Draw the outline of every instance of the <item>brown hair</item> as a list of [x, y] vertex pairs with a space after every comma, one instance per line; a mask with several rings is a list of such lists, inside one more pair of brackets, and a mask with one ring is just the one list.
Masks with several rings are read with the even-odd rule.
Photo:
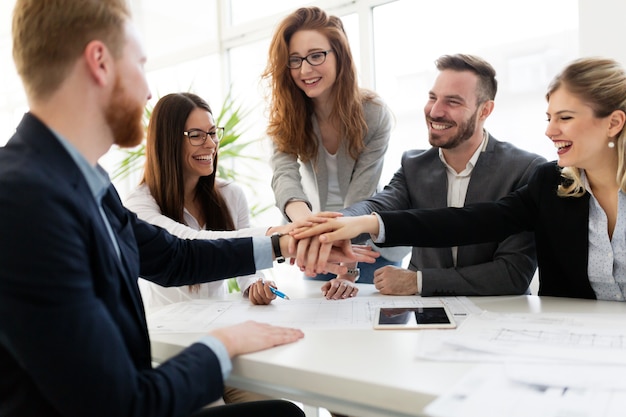
[[131, 15], [125, 0], [17, 0], [13, 14], [12, 34], [13, 42], [13, 56], [17, 70], [23, 82], [27, 96], [38, 99], [45, 99], [55, 92], [67, 76], [73, 65], [83, 52], [88, 43], [97, 39], [105, 43], [115, 58], [122, 56], [124, 41], [124, 26]]
[[[571, 63], [551, 81], [546, 96], [547, 101], [553, 93], [560, 88], [564, 88], [592, 108], [595, 117], [600, 118], [606, 117], [616, 110], [626, 111], [626, 74], [622, 66], [617, 62], [611, 59], [599, 58], [580, 58]], [[581, 179], [580, 169], [573, 167], [563, 167], [562, 174], [565, 180], [558, 188], [558, 195], [564, 197], [578, 197], [585, 194], [585, 189]], [[626, 192], [626, 163], [625, 159], [626, 146], [624, 138], [626, 134], [623, 128], [615, 139], [618, 158], [618, 168], [616, 176], [616, 180], [622, 191]]]
[[477, 75], [478, 79], [477, 90], [477, 105], [481, 104], [489, 100], [494, 100], [497, 92], [497, 87], [496, 72], [492, 65], [483, 59], [477, 56], [466, 54], [455, 54], [453, 55], [444, 55], [438, 58], [435, 62], [436, 68], [440, 71], [446, 70], [463, 71], [469, 71]]
[[[185, 224], [183, 215], [184, 211], [184, 183], [182, 161], [183, 144], [187, 139], [183, 134], [188, 117], [194, 109], [199, 108], [213, 114], [211, 109], [207, 102], [195, 94], [189, 93], [176, 93], [166, 95], [159, 100], [152, 111], [148, 126], [145, 155], [146, 159], [143, 178], [141, 182], [146, 184], [161, 210], [162, 214], [180, 223]], [[234, 223], [229, 211], [227, 204], [215, 184], [215, 178], [217, 171], [218, 158], [216, 153], [213, 164], [213, 174], [201, 177], [196, 185], [195, 196], [200, 203], [207, 230], [235, 230]], [[189, 286], [189, 291], [198, 291], [200, 287], [196, 284]]]
[[297, 10], [286, 17], [278, 26], [271, 41], [267, 66], [263, 73], [263, 78], [268, 80], [271, 88], [268, 133], [279, 151], [297, 156], [304, 162], [315, 160], [317, 153], [317, 142], [313, 132], [311, 118], [313, 107], [312, 101], [296, 86], [287, 67], [289, 52], [289, 43], [294, 33], [301, 30], [315, 30], [328, 38], [337, 62], [337, 77], [333, 87], [332, 95], [333, 107], [331, 115], [332, 120], [340, 129], [341, 137], [348, 141], [348, 148], [351, 156], [356, 160], [364, 148], [363, 139], [367, 132], [363, 108], [363, 103], [371, 100], [376, 96], [373, 92], [359, 88], [356, 70], [343, 24], [338, 17], [328, 15], [318, 7], [304, 7]]
[[[180, 223], [184, 223], [183, 217], [184, 207], [184, 183], [182, 161], [182, 154], [184, 142], [186, 138], [183, 134], [186, 122], [191, 112], [198, 107], [212, 114], [211, 108], [206, 101], [193, 93], [175, 93], [166, 95], [159, 100], [152, 111], [148, 126], [146, 145], [146, 160], [144, 174], [142, 181], [149, 187], [151, 194], [155, 199], [163, 214]], [[207, 229], [212, 230], [234, 230], [234, 223], [231, 217], [226, 204], [215, 185], [218, 159], [216, 154], [213, 164], [213, 173], [208, 176], [200, 177], [196, 189], [196, 196], [202, 207]]]

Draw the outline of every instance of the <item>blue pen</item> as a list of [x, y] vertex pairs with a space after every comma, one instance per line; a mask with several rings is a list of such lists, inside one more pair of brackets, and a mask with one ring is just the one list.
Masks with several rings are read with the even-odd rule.
[[278, 296], [279, 297], [288, 300], [290, 300], [290, 298], [285, 294], [278, 290], [273, 287], [270, 286], [269, 289], [270, 287], [271, 292]]

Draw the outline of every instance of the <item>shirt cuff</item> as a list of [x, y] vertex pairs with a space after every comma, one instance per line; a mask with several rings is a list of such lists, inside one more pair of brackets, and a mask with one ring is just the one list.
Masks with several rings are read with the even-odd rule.
[[417, 295], [421, 295], [422, 289], [422, 272], [420, 271], [416, 271], [417, 287]]
[[273, 265], [273, 255], [271, 242], [271, 238], [266, 236], [259, 236], [255, 237], [252, 237], [253, 245], [253, 251], [256, 270], [259, 270], [271, 268]]
[[377, 213], [373, 212], [372, 215], [376, 216], [379, 226], [379, 233], [377, 236], [373, 235], [369, 235], [374, 243], [384, 243], [385, 241], [385, 228], [382, 219]]
[[214, 352], [217, 357], [220, 364], [223, 380], [226, 380], [229, 376], [232, 370], [232, 363], [229, 355], [223, 343], [218, 339], [212, 336], [207, 335], [200, 339], [198, 342], [205, 345]]
[[245, 289], [241, 289], [242, 295], [244, 298], [248, 298], [249, 296], [249, 289], [252, 284], [248, 284]]

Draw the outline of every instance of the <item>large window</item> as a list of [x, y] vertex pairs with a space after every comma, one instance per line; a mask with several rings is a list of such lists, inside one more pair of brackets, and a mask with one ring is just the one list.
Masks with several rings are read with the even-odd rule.
[[131, 0], [135, 20], [143, 34], [147, 54], [153, 66], [169, 66], [180, 60], [197, 58], [206, 54], [207, 45], [217, 44], [219, 40], [219, 25], [220, 21], [217, 6], [217, 0], [178, 0], [174, 2], [170, 0]]
[[[277, 22], [286, 14], [303, 4], [316, 4], [343, 19], [358, 67], [361, 85], [376, 90], [392, 109], [396, 119], [391, 145], [385, 161], [384, 182], [388, 180], [397, 168], [402, 150], [428, 147], [422, 109], [435, 76], [434, 60], [442, 54], [461, 52], [477, 54], [489, 60], [498, 72], [499, 88], [495, 109], [486, 126], [499, 139], [509, 141], [553, 159], [555, 153], [543, 134], [545, 127], [545, 103], [543, 96], [548, 81], [565, 63], [578, 55], [579, 19], [577, 2], [570, 0], [530, 0], [514, 3], [495, 0], [443, 0], [432, 2], [408, 0], [373, 0], [296, 2], [243, 0], [131, 0], [135, 19], [144, 37], [149, 59], [147, 73], [154, 99], [173, 91], [193, 91], [204, 97], [217, 110], [230, 88], [235, 99], [251, 112], [246, 121], [245, 139], [265, 138], [247, 151], [263, 158], [265, 163], [256, 166], [253, 175], [260, 181], [247, 191], [250, 204], [272, 205], [274, 201], [270, 186], [271, 170], [267, 162], [270, 151], [269, 141], [264, 136], [266, 121], [265, 88], [259, 77], [265, 66], [269, 40]], [[11, 59], [10, 16], [14, 1], [4, 1], [0, 7], [0, 111], [0, 145], [7, 141], [27, 105]], [[273, 208], [254, 220], [259, 224], [274, 224], [282, 220], [279, 212]], [[110, 171], [119, 156], [113, 151], [101, 161]], [[135, 185], [136, 177], [118, 185], [122, 194]], [[579, 0], [583, 5], [593, 0]]]
[[578, 14], [574, 3], [569, 0], [506, 2], [495, 0], [447, 0], [434, 2], [398, 1], [373, 8], [374, 24], [375, 81], [377, 91], [387, 102], [396, 115], [397, 123], [385, 164], [385, 174], [388, 178], [395, 172], [403, 150], [429, 147], [423, 109], [437, 72], [433, 61], [442, 54], [466, 53], [475, 54], [486, 59], [495, 67], [499, 84], [495, 109], [484, 126], [498, 139], [515, 143], [519, 147], [541, 154], [550, 160], [555, 158], [553, 147], [543, 133], [546, 126], [544, 93], [550, 79], [566, 63], [577, 56]]
[[305, 0], [276, 1], [241, 0], [230, 0], [230, 14], [232, 26], [237, 26], [249, 24], [262, 18], [274, 15], [285, 14], [298, 7], [307, 3]]

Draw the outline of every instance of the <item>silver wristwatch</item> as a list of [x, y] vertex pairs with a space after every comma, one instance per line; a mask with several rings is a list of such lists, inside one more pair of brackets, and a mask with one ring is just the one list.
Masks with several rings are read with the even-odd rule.
[[355, 278], [354, 281], [357, 282], [360, 276], [360, 269], [358, 268], [348, 268], [346, 274], [347, 275], [349, 275]]

